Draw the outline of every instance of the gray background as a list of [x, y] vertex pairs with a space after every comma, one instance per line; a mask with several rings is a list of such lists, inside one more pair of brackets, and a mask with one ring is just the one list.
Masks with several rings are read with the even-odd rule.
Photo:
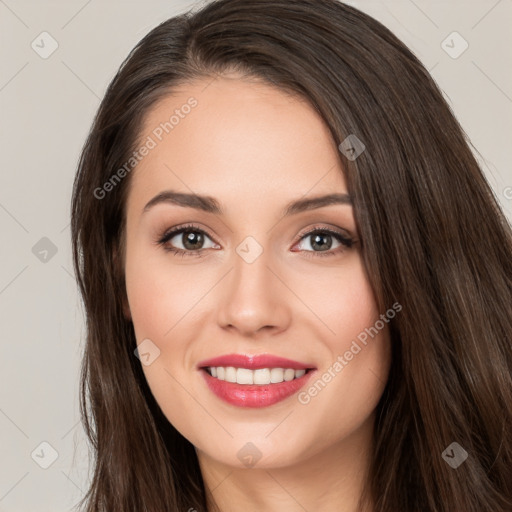
[[[83, 494], [88, 482], [88, 451], [78, 412], [78, 382], [80, 357], [83, 347], [84, 324], [72, 268], [70, 247], [69, 208], [72, 183], [79, 154], [100, 101], [117, 68], [135, 44], [154, 26], [198, 2], [164, 1], [110, 1], [90, 0], [44, 1], [0, 0], [0, 104], [1, 134], [0, 211], [1, 244], [0, 289], [1, 354], [0, 365], [0, 432], [2, 441], [0, 456], [0, 512], [69, 510]], [[512, 220], [512, 172], [510, 168], [510, 139], [512, 119], [511, 28], [512, 0], [433, 1], [421, 0], [369, 1], [347, 1], [381, 21], [409, 46], [432, 73], [473, 144], [477, 156], [508, 217]], [[46, 30], [58, 44], [56, 51], [45, 59], [39, 55], [52, 49], [50, 36], [39, 36]], [[465, 44], [455, 31], [468, 43], [468, 49], [458, 56]]]

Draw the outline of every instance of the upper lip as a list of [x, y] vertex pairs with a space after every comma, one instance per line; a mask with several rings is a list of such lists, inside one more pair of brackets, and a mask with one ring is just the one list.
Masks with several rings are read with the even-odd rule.
[[314, 369], [313, 365], [269, 354], [259, 354], [255, 355], [241, 354], [228, 354], [202, 361], [197, 365], [198, 369], [209, 367], [231, 367], [252, 369], [271, 368]]

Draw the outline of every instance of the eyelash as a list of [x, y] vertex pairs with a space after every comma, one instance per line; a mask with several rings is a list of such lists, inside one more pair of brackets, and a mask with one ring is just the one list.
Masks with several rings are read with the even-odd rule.
[[[157, 244], [161, 245], [165, 251], [170, 252], [181, 257], [189, 256], [196, 257], [202, 257], [204, 248], [196, 251], [179, 249], [171, 246], [165, 246], [166, 243], [177, 235], [187, 231], [200, 233], [213, 240], [211, 236], [201, 228], [192, 224], [179, 226], [163, 233], [157, 240]], [[309, 231], [301, 235], [297, 243], [310, 236], [317, 234], [327, 234], [332, 236], [343, 245], [337, 249], [326, 251], [301, 251], [307, 253], [307, 257], [327, 257], [334, 256], [342, 252], [347, 248], [351, 248], [354, 242], [352, 239], [348, 238], [336, 231], [318, 226], [316, 226]]]

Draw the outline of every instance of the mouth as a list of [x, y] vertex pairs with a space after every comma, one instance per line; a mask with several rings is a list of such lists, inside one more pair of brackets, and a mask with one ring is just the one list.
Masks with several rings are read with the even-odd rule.
[[210, 391], [223, 401], [239, 407], [266, 407], [286, 399], [303, 387], [316, 370], [314, 366], [267, 354], [250, 356], [237, 354], [232, 354], [201, 362], [198, 367]]

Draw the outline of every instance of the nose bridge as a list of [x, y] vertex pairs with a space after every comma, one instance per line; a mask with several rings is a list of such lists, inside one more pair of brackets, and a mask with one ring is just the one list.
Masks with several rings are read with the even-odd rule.
[[272, 274], [269, 270], [270, 258], [268, 251], [264, 251], [260, 245], [261, 251], [249, 242], [243, 241], [236, 249], [236, 254], [233, 258], [233, 270], [231, 278], [232, 292], [244, 294], [253, 292], [257, 293], [261, 290], [268, 290], [273, 286], [270, 282]]
[[288, 302], [283, 295], [285, 291], [282, 285], [271, 270], [272, 264], [270, 251], [266, 251], [256, 240], [249, 237], [237, 246], [236, 252], [233, 256], [233, 267], [226, 279], [223, 297], [219, 303], [219, 323], [223, 326], [231, 326], [247, 334], [257, 331], [263, 327], [273, 326], [279, 329], [285, 327], [289, 320]]

